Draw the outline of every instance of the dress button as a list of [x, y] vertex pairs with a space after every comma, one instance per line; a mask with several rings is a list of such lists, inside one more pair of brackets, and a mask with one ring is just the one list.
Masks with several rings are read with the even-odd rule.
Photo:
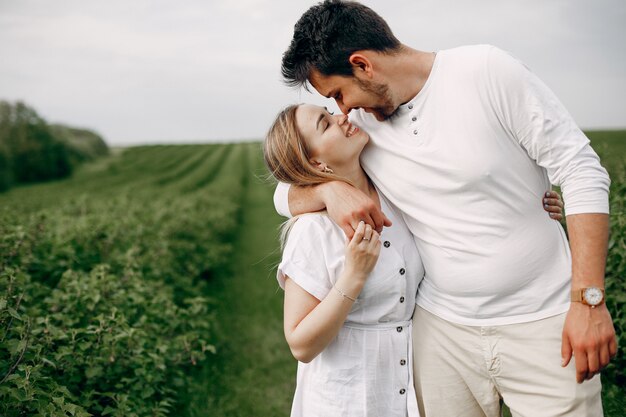
[[402, 359], [400, 361], [400, 365], [404, 366], [405, 364], [406, 366], [406, 360]]
[[417, 119], [417, 117], [413, 116], [412, 119], [412, 120], [414, 123]]
[[402, 332], [403, 328], [400, 326], [398, 326], [396, 330], [398, 331], [396, 332]]
[[418, 133], [418, 130], [414, 130], [413, 133], [415, 135], [419, 134]]
[[399, 393], [402, 395], [405, 394], [406, 390], [403, 388], [404, 389], [400, 389]]
[[413, 109], [413, 105], [411, 104], [409, 104], [408, 107], [408, 109]]
[[404, 268], [401, 268], [399, 271], [400, 274], [402, 275], [406, 274], [404, 273], [406, 272]]
[[405, 297], [401, 296], [400, 299], [400, 303], [403, 303], [405, 301]]
[[388, 248], [390, 246], [390, 242], [389, 241], [385, 241], [384, 244], [383, 244], [385, 248]]

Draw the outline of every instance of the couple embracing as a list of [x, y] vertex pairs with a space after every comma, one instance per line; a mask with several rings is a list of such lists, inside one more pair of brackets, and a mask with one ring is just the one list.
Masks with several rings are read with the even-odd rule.
[[[466, 46], [432, 53], [415, 50], [399, 42], [383, 19], [367, 7], [355, 2], [328, 0], [310, 8], [297, 22], [291, 45], [283, 56], [282, 71], [288, 85], [312, 87], [321, 95], [335, 100], [344, 115], [333, 115], [323, 108], [305, 104], [288, 107], [280, 113], [266, 137], [264, 152], [268, 169], [279, 182], [275, 195], [276, 210], [289, 217], [283, 236], [283, 257], [276, 276], [285, 293], [284, 326], [286, 339], [299, 365], [292, 417], [374, 416], [379, 417], [500, 416], [503, 401], [515, 416], [602, 416], [599, 372], [617, 352], [613, 322], [604, 302], [604, 273], [608, 236], [608, 176], [586, 138], [552, 92], [520, 62], [493, 45]], [[553, 183], [562, 187], [570, 242], [559, 222], [561, 210], [558, 194], [548, 191]]]

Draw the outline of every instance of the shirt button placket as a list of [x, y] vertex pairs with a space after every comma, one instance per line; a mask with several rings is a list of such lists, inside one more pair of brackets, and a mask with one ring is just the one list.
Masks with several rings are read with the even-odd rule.
[[[414, 124], [417, 120], [417, 116], [413, 115], [411, 118], [412, 124]], [[414, 136], [417, 136], [419, 132], [417, 128], [416, 130], [415, 126], [414, 129], [412, 132]], [[412, 110], [414, 106], [412, 105], [414, 104], [410, 104], [407, 106], [409, 110]]]

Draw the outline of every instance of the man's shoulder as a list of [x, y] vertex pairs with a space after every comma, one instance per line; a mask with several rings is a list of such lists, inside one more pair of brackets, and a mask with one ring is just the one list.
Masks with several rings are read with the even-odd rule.
[[498, 47], [488, 44], [481, 44], [477, 45], [467, 45], [441, 51], [439, 66], [439, 70], [446, 79], [448, 84], [458, 83], [459, 88], [465, 87], [483, 89], [485, 83], [489, 83], [494, 74], [507, 73], [512, 65], [518, 65], [519, 61], [513, 57], [510, 53]]
[[[476, 45], [468, 45], [440, 51], [442, 60], [446, 61], [451, 64], [450, 67], [457, 68], [461, 70], [467, 70], [471, 68], [473, 63], [475, 68], [480, 68], [507, 65], [511, 62], [520, 62], [511, 53], [494, 45], [486, 44], [478, 44]], [[463, 66], [458, 66], [462, 62]]]
[[495, 50], [501, 50], [497, 47], [489, 44], [478, 44], [474, 45], [466, 45], [442, 50], [437, 52], [440, 56], [440, 58], [448, 60], [470, 60], [481, 61], [485, 59]]

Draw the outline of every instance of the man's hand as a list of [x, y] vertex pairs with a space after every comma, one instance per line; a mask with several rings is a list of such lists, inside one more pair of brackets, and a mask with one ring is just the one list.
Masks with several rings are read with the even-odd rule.
[[611, 316], [605, 304], [599, 306], [595, 308], [577, 302], [573, 302], [566, 317], [562, 337], [562, 367], [567, 366], [573, 354], [575, 358], [577, 383], [590, 379], [609, 363], [610, 359], [616, 356], [617, 350], [616, 336]]
[[391, 226], [391, 221], [387, 218], [374, 201], [361, 191], [346, 183], [339, 181], [334, 181], [320, 185], [324, 201], [329, 215], [343, 230], [349, 239], [352, 239], [354, 232], [361, 220], [368, 224], [380, 234], [383, 228]]

